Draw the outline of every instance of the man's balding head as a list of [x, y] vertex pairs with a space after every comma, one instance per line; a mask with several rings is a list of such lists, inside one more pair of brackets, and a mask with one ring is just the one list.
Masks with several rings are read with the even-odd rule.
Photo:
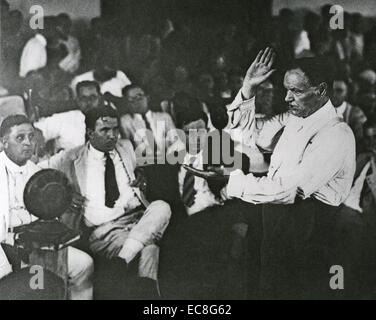
[[284, 78], [284, 85], [287, 91], [285, 100], [289, 105], [289, 112], [296, 116], [305, 118], [311, 115], [323, 106], [329, 99], [329, 91], [332, 86], [331, 74], [330, 67], [325, 59], [319, 58], [303, 58], [295, 61], [288, 69]]
[[27, 161], [31, 159], [35, 145], [34, 133], [34, 129], [31, 123], [26, 116], [22, 115], [13, 115], [6, 118], [2, 123], [0, 129], [0, 134], [5, 152], [9, 159], [18, 165], [21, 166], [25, 165]]
[[15, 126], [21, 125], [24, 124], [31, 124], [30, 120], [24, 115], [18, 114], [20, 115], [12, 115], [5, 118], [2, 122], [0, 128], [0, 138], [3, 138], [10, 133], [11, 129]]

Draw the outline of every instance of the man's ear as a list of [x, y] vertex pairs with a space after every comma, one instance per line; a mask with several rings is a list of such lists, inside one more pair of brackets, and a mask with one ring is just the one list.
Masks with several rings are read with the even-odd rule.
[[322, 97], [326, 95], [327, 93], [328, 86], [327, 83], [323, 82], [319, 84], [318, 89], [318, 94]]
[[88, 129], [87, 127], [86, 132], [86, 134], [89, 139], [92, 139], [94, 132], [92, 129]]
[[4, 149], [8, 147], [8, 137], [9, 139], [8, 135], [4, 135], [6, 136], [2, 137], [0, 141], [1, 141], [3, 148]]

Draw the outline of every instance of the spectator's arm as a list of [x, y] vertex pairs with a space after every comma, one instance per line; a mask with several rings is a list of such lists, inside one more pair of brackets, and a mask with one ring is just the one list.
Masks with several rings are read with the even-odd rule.
[[131, 84], [131, 83], [130, 79], [126, 76], [124, 72], [120, 71], [117, 71], [117, 75], [116, 75], [117, 77], [122, 83], [123, 88]]
[[59, 130], [60, 128], [59, 122], [56, 115], [52, 115], [54, 116], [42, 118], [35, 122], [34, 125], [37, 128], [42, 131], [42, 132], [46, 142], [47, 141], [58, 138], [60, 134]]
[[62, 151], [52, 156], [46, 160], [42, 161], [37, 164], [38, 166], [39, 167], [43, 169], [53, 169], [60, 170], [62, 166], [62, 164], [66, 156], [66, 151]]
[[21, 55], [20, 64], [20, 69], [19, 74], [22, 78], [26, 77], [27, 73], [30, 71], [39, 69], [45, 66], [46, 61], [46, 49], [38, 45], [33, 42], [28, 42], [24, 48]]

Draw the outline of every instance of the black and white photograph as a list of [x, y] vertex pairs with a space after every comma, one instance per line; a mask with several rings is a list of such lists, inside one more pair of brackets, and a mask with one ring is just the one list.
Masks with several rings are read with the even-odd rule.
[[235, 301], [288, 300], [376, 300], [376, 0], [0, 0], [0, 300], [124, 300], [138, 316], [179, 318], [211, 315], [232, 317], [236, 312]]

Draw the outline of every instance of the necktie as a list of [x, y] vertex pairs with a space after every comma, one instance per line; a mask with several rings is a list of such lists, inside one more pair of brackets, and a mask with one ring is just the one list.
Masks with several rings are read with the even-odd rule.
[[195, 201], [196, 190], [194, 189], [195, 177], [192, 172], [188, 171], [187, 170], [184, 180], [183, 185], [182, 200], [184, 204], [188, 207], [192, 207]]
[[147, 119], [145, 114], [142, 114], [142, 117], [145, 124], [147, 130], [152, 130], [149, 122]]
[[120, 194], [119, 191], [116, 179], [115, 170], [114, 164], [109, 154], [110, 153], [105, 153], [106, 160], [105, 167], [105, 205], [110, 208], [113, 208], [116, 201], [119, 197]]
[[154, 134], [152, 130], [151, 126], [145, 114], [142, 114], [142, 117], [145, 124], [147, 130], [147, 134], [146, 139], [147, 137], [148, 145], [149, 147], [153, 147], [153, 155], [156, 157], [158, 149], [158, 147], [155, 140]]

